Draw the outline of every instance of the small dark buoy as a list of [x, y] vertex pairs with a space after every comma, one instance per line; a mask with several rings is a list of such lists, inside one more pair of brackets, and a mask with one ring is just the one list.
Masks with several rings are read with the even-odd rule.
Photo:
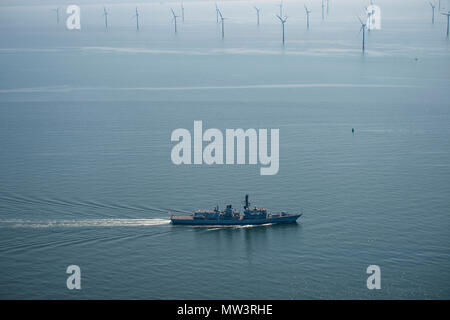
[[354, 133], [354, 128], [352, 128], [352, 133]]

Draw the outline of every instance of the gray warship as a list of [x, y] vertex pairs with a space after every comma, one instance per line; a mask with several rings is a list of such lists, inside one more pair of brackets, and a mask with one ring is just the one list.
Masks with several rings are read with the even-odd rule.
[[266, 208], [251, 208], [250, 206], [248, 193], [245, 197], [245, 201], [243, 213], [238, 210], [233, 209], [231, 205], [227, 205], [225, 210], [220, 211], [218, 205], [212, 210], [198, 210], [189, 215], [171, 215], [171, 223], [177, 225], [209, 225], [213, 226], [220, 225], [251, 225], [276, 224], [295, 223], [302, 213], [273, 212], [269, 213]]

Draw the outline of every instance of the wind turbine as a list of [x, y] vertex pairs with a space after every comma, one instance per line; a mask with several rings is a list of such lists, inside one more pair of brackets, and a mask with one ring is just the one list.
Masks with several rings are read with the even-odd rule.
[[321, 14], [322, 12], [322, 20], [324, 20], [324, 9], [325, 5], [324, 4], [324, 0], [322, 0], [321, 9], [322, 9]]
[[260, 9], [255, 6], [254, 9], [256, 10], [257, 16], [257, 24], [259, 27], [260, 23]]
[[136, 29], [139, 30], [139, 14], [137, 6], [136, 8], [136, 12], [134, 16], [132, 16], [136, 18]]
[[171, 7], [171, 11], [173, 16], [174, 26], [174, 31], [176, 35], [177, 33], [177, 18], [180, 16], [177, 16], [172, 8]]
[[184, 6], [182, 1], [181, 4], [181, 9], [182, 17], [181, 15], [182, 19], [182, 21], [183, 23], [185, 19], [184, 18]]
[[430, 5], [432, 9], [432, 24], [434, 24], [435, 10], [435, 5], [431, 2], [429, 2]]
[[366, 23], [365, 23], [361, 20], [362, 19], [358, 17], [359, 20], [361, 24], [361, 26], [360, 33], [362, 29], [363, 33], [362, 44], [362, 50], [364, 53], [365, 49], [365, 35]]
[[329, 11], [329, 0], [327, 0], [326, 3], [326, 13], [328, 17]]
[[282, 42], [284, 46], [285, 40], [285, 24], [287, 20], [287, 17], [282, 18], [281, 16], [277, 15], [276, 15], [282, 24]]
[[310, 9], [309, 11], [306, 5], [304, 5], [307, 19], [307, 30], [309, 30], [309, 14], [311, 13]]
[[447, 13], [441, 12], [441, 14], [447, 16], [447, 27], [446, 36], [448, 39], [449, 35], [449, 25], [450, 9]]
[[104, 7], [104, 11], [103, 15], [105, 19], [105, 28], [108, 29], [108, 13], [106, 9], [106, 7]]
[[59, 23], [59, 8], [55, 8], [57, 9], [52, 9], [52, 11], [55, 11], [56, 15], [56, 21], [58, 25]]
[[222, 34], [222, 39], [224, 39], [224, 21], [225, 19], [222, 14], [220, 10], [218, 12], [220, 16], [221, 20]]

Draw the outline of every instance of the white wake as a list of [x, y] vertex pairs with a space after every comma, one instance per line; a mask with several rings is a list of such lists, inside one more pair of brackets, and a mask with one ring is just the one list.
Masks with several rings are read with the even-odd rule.
[[85, 219], [63, 220], [47, 220], [43, 221], [21, 220], [0, 220], [0, 227], [33, 228], [63, 228], [86, 227], [127, 227], [150, 226], [164, 225], [170, 223], [170, 219], [160, 219], [156, 218], [148, 219], [125, 219], [116, 218], [112, 219]]

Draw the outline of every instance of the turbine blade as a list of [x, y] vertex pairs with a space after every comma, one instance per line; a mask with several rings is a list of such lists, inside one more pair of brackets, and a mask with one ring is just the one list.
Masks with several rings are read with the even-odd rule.
[[361, 24], [361, 25], [365, 25], [364, 24], [360, 17], [359, 16], [357, 17]]

